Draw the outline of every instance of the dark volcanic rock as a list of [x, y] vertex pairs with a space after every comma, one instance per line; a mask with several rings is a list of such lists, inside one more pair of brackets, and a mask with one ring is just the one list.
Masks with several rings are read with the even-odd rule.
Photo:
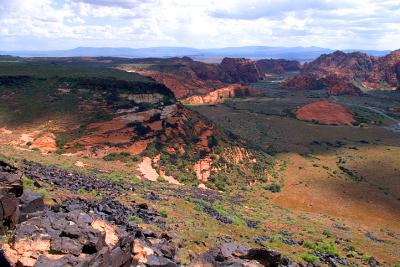
[[[118, 259], [109, 256], [116, 248], [128, 250], [127, 255], [120, 256], [125, 259], [124, 263], [130, 260], [130, 254], [131, 248], [129, 244], [133, 243], [133, 238], [129, 238], [128, 234], [124, 231], [94, 216], [90, 216], [81, 210], [76, 209], [70, 212], [59, 212], [47, 211], [41, 216], [32, 218], [18, 225], [13, 236], [13, 241], [6, 253], [11, 262], [24, 266], [43, 266], [62, 266], [69, 264], [74, 266], [78, 265], [99, 266], [100, 263], [111, 264], [113, 259]], [[128, 244], [130, 248], [123, 248]], [[110, 266], [123, 266], [121, 264]]]
[[19, 215], [19, 198], [22, 194], [23, 190], [22, 186], [21, 175], [14, 166], [0, 160], [0, 234], [3, 234], [7, 229], [12, 228], [18, 223]]
[[203, 208], [204, 212], [208, 214], [208, 215], [221, 222], [225, 224], [231, 224], [234, 222], [231, 219], [218, 213], [216, 210], [209, 206], [205, 205]]
[[20, 215], [19, 219], [20, 221], [24, 221], [30, 215], [28, 214], [39, 212], [43, 210], [44, 208], [44, 203], [43, 199], [41, 195], [37, 193], [28, 191], [25, 191], [21, 197], [20, 200]]
[[234, 243], [222, 243], [219, 247], [215, 248], [204, 254], [197, 260], [197, 264], [208, 264], [212, 266], [299, 266], [295, 263], [290, 262], [287, 258], [282, 256], [279, 252], [262, 248], [256, 249], [250, 248], [246, 245], [238, 245]]
[[153, 255], [149, 256], [145, 265], [149, 267], [174, 267], [178, 266], [177, 264], [166, 258], [161, 256], [156, 256]]
[[66, 170], [63, 170], [53, 166], [44, 166], [40, 164], [32, 162], [25, 161], [22, 169], [27, 176], [37, 182], [45, 182], [57, 186], [57, 188], [63, 188], [72, 191], [77, 191], [83, 189], [88, 192], [90, 192], [94, 190], [98, 192], [119, 193], [119, 190], [129, 190], [132, 189], [122, 183], [115, 183], [99, 178], [95, 176], [86, 175], [79, 173]]

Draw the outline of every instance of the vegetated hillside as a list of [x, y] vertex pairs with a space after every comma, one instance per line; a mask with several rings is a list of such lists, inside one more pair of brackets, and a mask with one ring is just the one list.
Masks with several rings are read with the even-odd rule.
[[310, 90], [327, 89], [330, 95], [350, 94], [355, 95], [360, 95], [362, 91], [373, 90], [395, 90], [399, 88], [400, 84], [400, 77], [399, 73], [400, 65], [400, 51], [396, 50], [385, 56], [379, 57], [367, 56], [369, 55], [359, 52], [347, 53], [337, 51], [331, 54], [322, 55], [314, 61], [305, 64], [299, 75], [287, 81], [286, 87], [290, 89], [305, 90]]
[[145, 179], [151, 180], [164, 179], [173, 183], [196, 185], [201, 184], [222, 190], [229, 185], [236, 187], [264, 179], [273, 164], [273, 159], [264, 152], [246, 148], [244, 143], [233, 136], [226, 134], [197, 114], [176, 103], [172, 92], [162, 84], [136, 74], [114, 69], [107, 63], [89, 62], [23, 61], [0, 64], [0, 88], [2, 103], [0, 114], [0, 125], [12, 133], [2, 142], [12, 142], [16, 148], [39, 150], [43, 152], [94, 158], [103, 158], [110, 161], [120, 160], [137, 162], [132, 170]]
[[153, 78], [159, 82], [164, 84], [173, 91], [178, 100], [193, 96], [203, 96], [216, 90], [222, 89], [226, 91], [230, 88], [229, 85], [235, 84], [235, 90], [230, 90], [230, 96], [239, 96], [250, 95], [254, 90], [249, 90], [245, 84], [262, 80], [271, 75], [281, 74], [290, 71], [298, 71], [301, 67], [299, 62], [293, 61], [269, 59], [265, 59], [257, 61], [241, 58], [224, 58], [220, 64], [211, 64], [195, 61], [187, 57], [182, 58], [137, 60], [136, 63], [124, 65], [122, 68], [129, 71], [133, 71]]

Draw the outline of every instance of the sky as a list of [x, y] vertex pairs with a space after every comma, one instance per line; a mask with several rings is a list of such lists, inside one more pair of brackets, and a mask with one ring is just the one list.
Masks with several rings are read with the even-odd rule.
[[0, 50], [59, 50], [80, 47], [133, 47], [181, 46], [200, 48], [232, 47], [257, 45], [264, 46], [316, 46], [335, 49], [359, 49], [392, 50], [400, 48], [400, 0], [240, 0], [0, 0]]

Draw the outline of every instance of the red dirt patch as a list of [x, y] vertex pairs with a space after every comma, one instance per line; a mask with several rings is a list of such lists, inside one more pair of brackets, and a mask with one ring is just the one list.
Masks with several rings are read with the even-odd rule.
[[321, 124], [330, 125], [351, 125], [354, 121], [354, 114], [348, 109], [338, 104], [332, 103], [325, 100], [320, 101], [316, 102], [306, 105], [302, 107], [296, 111], [296, 115], [297, 119], [305, 121], [315, 121]]
[[36, 148], [40, 150], [41, 152], [48, 153], [55, 152], [57, 149], [56, 144], [55, 137], [53, 133], [47, 133], [43, 135], [34, 140], [31, 145], [30, 148]]

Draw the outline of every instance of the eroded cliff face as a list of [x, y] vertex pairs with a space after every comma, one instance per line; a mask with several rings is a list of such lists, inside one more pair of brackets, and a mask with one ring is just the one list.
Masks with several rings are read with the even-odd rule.
[[[213, 91], [218, 89], [224, 86], [222, 82], [217, 80], [203, 79], [196, 77], [182, 77], [181, 75], [156, 71], [138, 71], [138, 73], [144, 76], [150, 77], [158, 82], [163, 84], [171, 90], [174, 94], [177, 99], [180, 99], [192, 96], [193, 95], [199, 95], [206, 94]], [[205, 75], [202, 77], [206, 77]]]
[[220, 66], [223, 71], [223, 75], [221, 78], [224, 82], [231, 83], [241, 82], [246, 83], [253, 83], [263, 79], [263, 75], [257, 66], [255, 62], [249, 59], [241, 58], [224, 58], [221, 63]]
[[[132, 72], [136, 72], [144, 76], [150, 77], [158, 82], [167, 86], [175, 95], [177, 99], [185, 99], [194, 96], [201, 102], [203, 97], [207, 99], [214, 97], [206, 95], [217, 90], [221, 90], [220, 94], [233, 84], [246, 84], [260, 81], [270, 75], [281, 74], [288, 71], [296, 71], [300, 70], [301, 66], [299, 62], [280, 59], [267, 59], [255, 61], [243, 58], [224, 58], [220, 64], [210, 64], [194, 61], [187, 57], [163, 60], [158, 60], [154, 62], [146, 62], [149, 66], [144, 68], [133, 65], [127, 65], [121, 66], [122, 69]], [[243, 87], [243, 89], [237, 90], [237, 94], [244, 92], [250, 93], [256, 90], [248, 90]], [[234, 96], [235, 92], [231, 90], [231, 95]], [[236, 89], [240, 86], [235, 85]]]
[[331, 54], [321, 56], [315, 60], [305, 65], [299, 75], [288, 80], [285, 85], [289, 89], [305, 90], [316, 89], [327, 89], [329, 94], [335, 95], [344, 94], [361, 95], [360, 87], [366, 90], [394, 90], [398, 88], [400, 84], [398, 72], [400, 64], [400, 51], [395, 51], [383, 57], [374, 57], [360, 52], [346, 53], [337, 51]]
[[182, 100], [182, 103], [189, 105], [217, 104], [223, 103], [226, 99], [238, 97], [242, 97], [257, 96], [261, 94], [259, 90], [251, 87], [244, 86], [240, 84], [233, 84], [226, 87], [221, 88], [211, 92], [204, 95], [198, 95], [192, 96]]

